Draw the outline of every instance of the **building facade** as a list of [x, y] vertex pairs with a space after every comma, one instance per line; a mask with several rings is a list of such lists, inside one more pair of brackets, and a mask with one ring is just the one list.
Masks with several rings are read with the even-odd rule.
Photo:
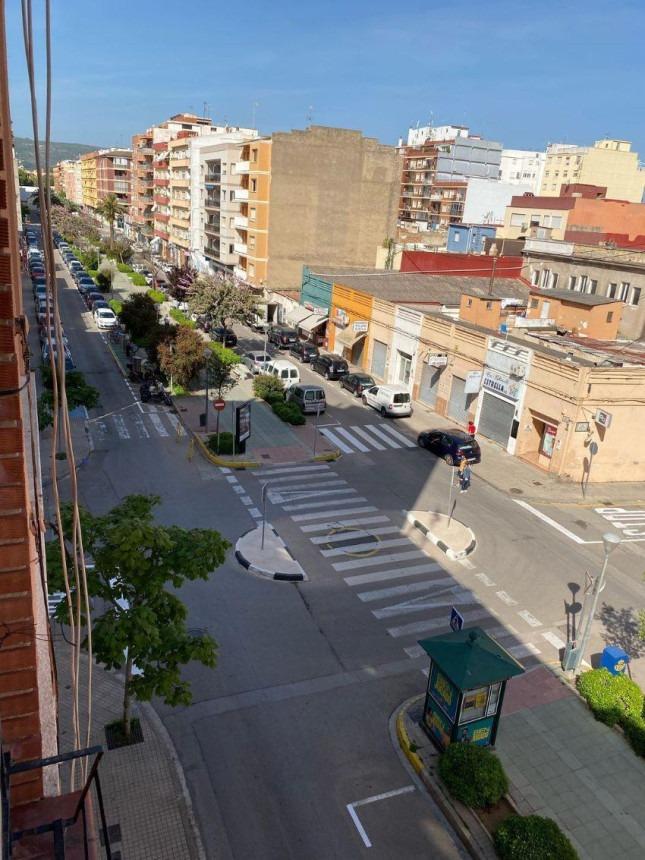
[[116, 197], [125, 212], [129, 211], [130, 201], [132, 151], [128, 149], [111, 148], [83, 154], [80, 159], [81, 167], [82, 205], [94, 210], [98, 208], [105, 198], [112, 195]]
[[234, 271], [239, 277], [255, 285], [267, 284], [274, 289], [300, 289], [303, 265], [373, 266], [377, 247], [395, 231], [400, 165], [396, 150], [352, 130], [312, 126], [305, 130], [280, 133], [245, 144], [237, 170], [241, 175], [241, 184], [235, 198], [240, 200], [240, 219], [235, 246], [239, 261]]
[[546, 152], [541, 152], [511, 149], [502, 149], [500, 165], [500, 181], [512, 185], [529, 186], [525, 189], [537, 194], [540, 190], [546, 159]]
[[474, 177], [467, 180], [462, 218], [464, 224], [473, 225], [503, 225], [505, 216], [506, 208], [514, 197], [532, 190], [529, 184], [512, 184], [497, 180]]
[[634, 203], [642, 203], [645, 184], [645, 170], [640, 168], [638, 153], [631, 151], [631, 142], [615, 139], [602, 139], [595, 142], [592, 148], [557, 144], [547, 147], [545, 166], [539, 193], [543, 196], [559, 196], [563, 185], [576, 183], [603, 186], [607, 189], [607, 197]]
[[447, 253], [472, 254], [484, 254], [484, 243], [486, 238], [494, 238], [497, 230], [494, 226], [470, 224], [451, 224], [448, 229], [447, 246]]
[[153, 138], [152, 131], [133, 135], [132, 144], [131, 198], [129, 216], [126, 222], [128, 235], [134, 240], [139, 242], [151, 240], [153, 236], [154, 222], [153, 214], [154, 196], [154, 161]]

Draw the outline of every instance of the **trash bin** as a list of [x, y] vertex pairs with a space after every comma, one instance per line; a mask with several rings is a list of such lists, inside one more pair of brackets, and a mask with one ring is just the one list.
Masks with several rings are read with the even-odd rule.
[[199, 417], [199, 421], [200, 427], [205, 427], [206, 423], [206, 413], [204, 412], [205, 413], [200, 413]]
[[600, 667], [605, 668], [613, 675], [619, 675], [624, 673], [630, 658], [626, 651], [618, 646], [606, 646], [601, 654]]

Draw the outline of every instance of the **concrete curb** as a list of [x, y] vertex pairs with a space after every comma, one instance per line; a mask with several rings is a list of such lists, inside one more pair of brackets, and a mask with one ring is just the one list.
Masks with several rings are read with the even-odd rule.
[[113, 359], [119, 371], [124, 379], [128, 379], [128, 373], [123, 367], [119, 359], [111, 345], [107, 336], [104, 340]]
[[193, 431], [185, 425], [182, 420], [183, 427], [192, 435], [202, 454], [208, 461], [217, 466], [222, 466], [237, 469], [245, 469], [258, 468], [261, 464], [255, 461], [237, 460], [229, 460], [212, 453], [209, 450], [201, 438]]
[[317, 455], [311, 459], [311, 462], [331, 462], [336, 461], [340, 459], [342, 455], [340, 450], [336, 449], [335, 451], [325, 452], [321, 454]]
[[[239, 564], [250, 572], [263, 577], [277, 581], [292, 582], [298, 582], [305, 581], [306, 577], [304, 571], [297, 573], [291, 573], [276, 571], [260, 567], [249, 561], [243, 554], [238, 547], [241, 539], [255, 529], [251, 529], [241, 535], [236, 544], [235, 552], [235, 556]], [[289, 549], [286, 544], [282, 541], [284, 547], [288, 554], [293, 558]]]
[[465, 549], [456, 552], [449, 547], [446, 543], [435, 535], [407, 511], [406, 516], [407, 521], [423, 534], [426, 539], [446, 554], [449, 559], [454, 560], [459, 560], [464, 558], [471, 554], [475, 550], [477, 545], [475, 536], [471, 529], [465, 526], [471, 537], [469, 544]]

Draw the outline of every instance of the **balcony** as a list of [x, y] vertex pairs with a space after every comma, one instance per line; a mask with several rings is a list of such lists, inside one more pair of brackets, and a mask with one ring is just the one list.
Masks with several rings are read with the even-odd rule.
[[170, 180], [171, 186], [177, 188], [183, 188], [188, 189], [190, 186], [190, 178], [178, 177], [172, 176]]
[[169, 233], [165, 230], [155, 227], [154, 232], [154, 236], [163, 240], [168, 241], [169, 237]]
[[190, 208], [190, 199], [187, 199], [179, 197], [171, 196], [172, 206], [178, 206], [184, 208]]
[[219, 198], [212, 198], [206, 197], [204, 203], [205, 207], [208, 209], [215, 209], [220, 210], [220, 202]]
[[236, 163], [236, 174], [248, 174], [250, 170], [250, 161], [240, 161]]
[[237, 228], [246, 230], [248, 227], [248, 217], [245, 215], [237, 215], [234, 219], [234, 226]]
[[219, 184], [221, 181], [221, 173], [206, 173], [204, 177], [205, 182], [209, 184]]
[[243, 268], [239, 266], [234, 266], [234, 275], [241, 280], [246, 281], [248, 276], [247, 275], [247, 271]]
[[212, 222], [207, 221], [204, 225], [206, 232], [215, 234], [219, 236], [220, 230], [220, 221]]
[[234, 252], [240, 255], [246, 256], [248, 252], [248, 248], [246, 243], [236, 242], [234, 245]]
[[170, 180], [167, 178], [163, 178], [155, 177], [154, 182], [155, 187], [168, 187], [169, 185]]
[[249, 198], [249, 194], [248, 189], [242, 188], [235, 188], [234, 192], [236, 201], [247, 201]]
[[156, 212], [155, 214], [154, 212], [154, 220], [157, 222], [163, 223], [167, 223], [169, 219], [169, 214], [165, 213]]

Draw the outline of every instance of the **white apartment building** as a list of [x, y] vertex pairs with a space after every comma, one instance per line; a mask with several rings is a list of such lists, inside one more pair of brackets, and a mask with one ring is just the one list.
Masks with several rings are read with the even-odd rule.
[[501, 154], [500, 171], [500, 181], [506, 183], [514, 185], [528, 186], [527, 190], [537, 194], [540, 188], [546, 160], [546, 152], [511, 149], [503, 149]]

